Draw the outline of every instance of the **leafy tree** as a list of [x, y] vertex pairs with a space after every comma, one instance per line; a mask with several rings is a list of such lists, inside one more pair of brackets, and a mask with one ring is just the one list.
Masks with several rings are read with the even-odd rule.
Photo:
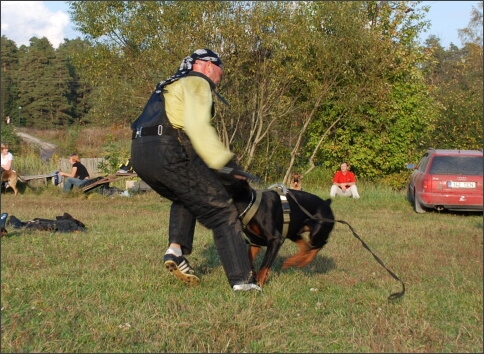
[[[309, 126], [310, 136], [305, 155], [309, 156], [310, 170], [318, 163], [322, 163], [328, 168], [336, 168], [341, 161], [349, 160], [357, 174], [370, 180], [389, 175], [400, 176], [405, 169], [405, 164], [413, 150], [412, 146], [421, 138], [426, 126], [426, 118], [432, 110], [425, 98], [427, 91], [417, 66], [424, 58], [415, 42], [419, 29], [424, 27], [421, 13], [413, 13], [405, 2], [388, 2], [376, 11], [375, 2], [355, 3], [346, 4], [344, 8], [330, 8], [331, 2], [315, 3], [312, 16], [316, 23], [325, 23], [320, 36], [312, 35], [315, 40], [312, 48], [320, 48], [313, 57], [319, 58], [310, 66], [319, 74], [311, 84], [316, 90], [310, 97], [315, 97], [325, 91], [321, 83], [331, 84], [316, 110], [317, 118]], [[394, 183], [399, 188], [401, 183]]]
[[438, 38], [430, 38], [426, 43], [428, 51], [432, 53], [432, 60], [427, 65], [427, 80], [434, 97], [439, 103], [438, 113], [435, 118], [431, 120], [431, 128], [425, 140], [429, 146], [440, 148], [482, 149], [483, 89], [482, 85], [483, 81], [482, 40], [482, 2], [479, 2], [479, 9], [473, 8], [470, 21], [468, 27], [458, 31], [464, 43], [464, 47], [460, 49], [452, 44], [448, 50], [444, 50], [440, 45]]
[[[346, 88], [358, 94], [354, 108], [348, 111], [349, 117], [341, 122], [326, 146], [326, 152], [337, 158], [327, 161], [333, 163], [332, 167], [336, 168], [341, 161], [348, 160], [360, 177], [382, 181], [385, 176], [393, 175], [396, 181], [390, 179], [389, 184], [401, 188], [402, 173], [406, 176], [405, 164], [418, 150], [420, 140], [424, 137], [428, 123], [433, 111], [432, 101], [427, 99], [428, 92], [421, 72], [417, 66], [427, 58], [415, 41], [420, 29], [426, 25], [422, 22], [423, 14], [413, 10], [404, 2], [378, 2], [377, 18], [370, 9], [376, 3], [370, 2], [367, 9], [368, 16], [372, 19], [370, 29], [371, 35], [362, 47], [352, 44], [349, 59], [350, 63], [358, 65], [359, 73]], [[360, 55], [366, 51], [367, 55]]]
[[92, 108], [87, 115], [88, 120], [98, 125], [121, 124], [128, 126], [140, 113], [150, 93], [158, 82], [174, 73], [177, 69], [182, 58], [189, 54], [190, 50], [202, 47], [215, 47], [214, 42], [219, 43], [221, 37], [212, 35], [218, 21], [217, 16], [220, 8], [229, 6], [228, 2], [175, 2], [153, 1], [75, 1], [70, 3], [72, 18], [92, 46], [86, 51], [80, 52], [75, 60], [83, 75], [93, 87]]

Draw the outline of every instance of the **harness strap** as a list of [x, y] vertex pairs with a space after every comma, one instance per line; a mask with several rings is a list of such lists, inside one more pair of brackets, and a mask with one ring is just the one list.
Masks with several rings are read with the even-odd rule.
[[260, 205], [262, 198], [262, 192], [256, 189], [255, 194], [255, 200], [248, 210], [244, 211], [246, 213], [243, 218], [242, 221], [243, 227], [245, 228], [257, 211]]
[[[283, 213], [283, 226], [282, 233], [283, 239], [287, 237], [290, 221], [290, 207], [286, 196], [290, 193], [285, 185], [281, 183], [277, 183], [272, 185], [267, 188], [270, 189], [275, 189], [278, 193], [280, 197], [282, 205]], [[292, 195], [290, 196], [294, 199]]]
[[286, 195], [282, 194], [278, 189], [278, 192], [280, 196], [281, 201], [283, 210], [283, 225], [282, 234], [283, 238], [286, 238], [288, 233], [289, 226], [290, 220], [290, 208]]

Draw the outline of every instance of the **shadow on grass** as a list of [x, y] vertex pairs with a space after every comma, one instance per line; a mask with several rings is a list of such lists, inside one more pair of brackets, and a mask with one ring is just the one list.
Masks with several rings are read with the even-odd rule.
[[[289, 258], [292, 254], [288, 256], [277, 256], [271, 268], [271, 274], [277, 274], [287, 271], [290, 269], [298, 269], [302, 271], [306, 274], [325, 274], [336, 268], [336, 265], [333, 258], [323, 255], [324, 251], [324, 247], [311, 263], [302, 268], [289, 268], [282, 271], [282, 266], [285, 260]], [[203, 259], [199, 264], [197, 271], [200, 271], [200, 274], [206, 275], [212, 272], [213, 268], [220, 266], [221, 264], [215, 245], [211, 242], [202, 252]], [[263, 258], [266, 251], [266, 247], [262, 247], [262, 248], [254, 263], [256, 272], [258, 271]]]
[[426, 213], [433, 214], [449, 215], [462, 216], [466, 217], [467, 216], [483, 216], [483, 212], [481, 211], [461, 211], [441, 210], [441, 211], [434, 209], [426, 209]]
[[[54, 187], [50, 185], [42, 184], [37, 183], [37, 184], [30, 182], [24, 182], [18, 181], [16, 185], [16, 186], [18, 190], [18, 196], [22, 195], [26, 193], [31, 193], [35, 195], [39, 195], [49, 188], [54, 188]], [[14, 194], [14, 192], [12, 188], [7, 188], [6, 190], [2, 182], [1, 191], [2, 195], [9, 193]]]
[[10, 227], [6, 226], [7, 234], [3, 235], [2, 238], [9, 238], [19, 236], [25, 235], [23, 234], [25, 233], [19, 230], [12, 231], [13, 227], [11, 225]]

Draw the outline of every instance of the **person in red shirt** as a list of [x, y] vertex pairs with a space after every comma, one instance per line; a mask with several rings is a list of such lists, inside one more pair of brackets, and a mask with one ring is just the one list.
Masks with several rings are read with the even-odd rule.
[[342, 162], [340, 166], [340, 170], [336, 172], [333, 178], [333, 184], [330, 191], [330, 197], [333, 198], [338, 195], [343, 196], [351, 196], [356, 199], [360, 198], [357, 190], [356, 183], [356, 178], [354, 174], [349, 171], [349, 167], [347, 162]]

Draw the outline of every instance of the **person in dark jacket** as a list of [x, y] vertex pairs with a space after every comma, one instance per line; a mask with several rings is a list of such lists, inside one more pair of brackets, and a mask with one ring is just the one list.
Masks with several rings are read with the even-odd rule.
[[215, 90], [223, 74], [223, 65], [219, 55], [210, 49], [199, 49], [183, 60], [179, 69], [173, 76], [158, 84], [142, 113], [132, 125], [133, 135], [131, 150], [132, 165], [138, 176], [160, 195], [172, 201], [169, 225], [169, 246], [164, 256], [165, 267], [177, 278], [188, 284], [198, 284], [199, 279], [185, 257], [192, 252], [194, 231], [196, 220], [213, 231], [215, 245], [229, 283], [234, 291], [261, 290], [252, 273], [245, 238], [236, 207], [224, 187], [224, 179], [245, 178], [235, 172], [241, 171], [234, 160], [234, 154], [223, 144], [211, 122], [214, 112], [213, 94], [226, 103]]

